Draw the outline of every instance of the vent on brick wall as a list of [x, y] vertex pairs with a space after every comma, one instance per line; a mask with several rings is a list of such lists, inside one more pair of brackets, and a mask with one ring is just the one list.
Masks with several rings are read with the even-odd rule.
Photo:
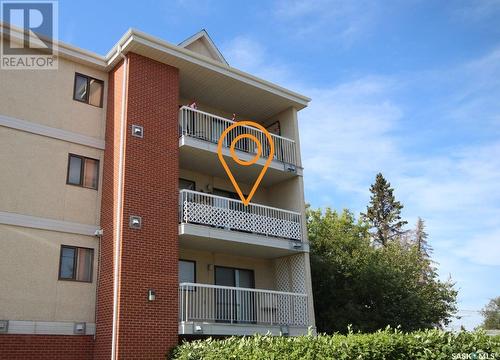
[[129, 219], [129, 227], [133, 229], [141, 229], [142, 225], [142, 218], [139, 216], [131, 215]]
[[81, 335], [85, 334], [86, 328], [86, 323], [75, 323], [74, 326], [74, 331], [73, 329], [74, 334], [78, 334]]
[[0, 333], [7, 333], [8, 329], [8, 325], [9, 321], [7, 320], [0, 320]]
[[136, 125], [132, 125], [132, 136], [140, 138], [143, 138], [144, 136], [144, 130], [142, 126]]

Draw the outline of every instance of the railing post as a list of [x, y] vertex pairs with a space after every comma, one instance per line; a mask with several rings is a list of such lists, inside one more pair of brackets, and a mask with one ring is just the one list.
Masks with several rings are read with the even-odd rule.
[[270, 294], [271, 302], [270, 306], [271, 312], [271, 319], [270, 324], [272, 327], [273, 323], [273, 311], [274, 307], [273, 294]]
[[232, 292], [235, 291], [231, 289], [230, 292], [230, 320], [231, 324], [233, 323], [234, 313], [235, 313], [233, 297], [234, 297], [234, 293]]
[[185, 320], [187, 323], [188, 319], [189, 299], [189, 292], [187, 288], [184, 289], [186, 296], [185, 294], [186, 300], [185, 314], [186, 320]]

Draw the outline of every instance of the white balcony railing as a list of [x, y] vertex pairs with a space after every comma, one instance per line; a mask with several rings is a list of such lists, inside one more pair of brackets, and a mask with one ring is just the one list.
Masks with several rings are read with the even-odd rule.
[[250, 203], [247, 207], [241, 201], [199, 192], [188, 190], [180, 190], [179, 195], [179, 219], [181, 223], [189, 223], [205, 225], [223, 229], [254, 233], [270, 236], [302, 241], [301, 213]]
[[281, 292], [270, 290], [252, 289], [192, 283], [180, 283], [179, 288], [179, 320], [184, 322], [193, 321], [213, 322], [235, 324], [285, 325], [296, 326], [309, 326], [307, 294]]
[[[210, 142], [217, 144], [223, 131], [236, 122], [215, 115], [184, 106], [180, 108], [179, 115], [180, 134]], [[274, 144], [275, 150], [274, 159], [281, 162], [294, 165], [298, 165], [296, 161], [296, 146], [293, 140], [273, 134], [271, 134]], [[262, 156], [266, 158], [269, 154], [269, 143], [264, 133], [256, 128], [245, 126], [240, 126], [230, 130], [224, 141], [224, 146], [229, 148], [233, 139], [242, 134], [249, 134], [253, 135], [259, 140], [262, 145]], [[249, 153], [256, 153], [256, 147], [253, 141], [246, 139], [242, 139], [236, 144], [235, 149]]]

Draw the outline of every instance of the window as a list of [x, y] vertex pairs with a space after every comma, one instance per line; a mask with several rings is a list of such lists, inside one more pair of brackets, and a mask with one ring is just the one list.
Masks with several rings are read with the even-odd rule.
[[[240, 200], [240, 199], [239, 195], [235, 192], [233, 192], [225, 190], [215, 188], [213, 191], [213, 194], [219, 196], [231, 199]], [[245, 197], [248, 195], [244, 195]]]
[[69, 280], [87, 282], [92, 282], [93, 256], [94, 251], [93, 249], [62, 245], [60, 255], [59, 280]]
[[179, 189], [182, 190], [186, 189], [189, 190], [195, 190], [195, 182], [193, 181], [180, 178], [179, 181]]
[[270, 133], [275, 134], [281, 136], [280, 123], [281, 122], [277, 121], [267, 126], [266, 128]]
[[89, 158], [73, 154], [69, 154], [68, 167], [67, 180], [67, 184], [75, 185], [98, 190], [98, 185], [99, 160]]
[[74, 94], [73, 99], [77, 101], [83, 102], [97, 107], [102, 107], [103, 92], [104, 86], [104, 82], [100, 80], [84, 75], [77, 73], [75, 75], [74, 90]]
[[196, 263], [195, 261], [187, 260], [179, 260], [179, 283], [183, 283], [186, 282], [191, 283], [195, 283], [196, 281]]
[[[217, 198], [213, 199], [213, 205], [217, 207], [226, 208], [233, 210], [244, 212], [250, 211], [248, 207], [243, 204], [244, 203], [239, 202], [240, 198], [238, 194], [234, 192], [224, 190], [215, 188], [213, 191], [213, 194], [221, 197], [230, 199], [234, 200], [238, 200], [238, 202], [233, 201], [229, 201], [222, 199]], [[249, 195], [243, 194], [245, 198]]]

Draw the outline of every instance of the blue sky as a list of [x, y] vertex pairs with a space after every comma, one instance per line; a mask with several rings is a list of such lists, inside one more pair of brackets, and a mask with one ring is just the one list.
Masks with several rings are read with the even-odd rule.
[[481, 321], [479, 314], [465, 310], [479, 310], [491, 297], [500, 296], [500, 25], [500, 0], [458, 1], [327, 1], [256, 1], [238, 4], [233, 1], [75, 1], [61, 0], [59, 28], [61, 40], [102, 54], [106, 53], [130, 26], [177, 44], [203, 28], [207, 30], [231, 65], [310, 96], [313, 100], [310, 107], [300, 113], [301, 143], [305, 168], [306, 200], [315, 207], [348, 208], [357, 213], [364, 210], [369, 199], [368, 188], [380, 170], [394, 186], [396, 196], [405, 206], [403, 215], [413, 225], [418, 215], [426, 220], [435, 257], [444, 280], [450, 275], [459, 290], [459, 305], [463, 318], [454, 323], [454, 327], [464, 324], [469, 330]]

